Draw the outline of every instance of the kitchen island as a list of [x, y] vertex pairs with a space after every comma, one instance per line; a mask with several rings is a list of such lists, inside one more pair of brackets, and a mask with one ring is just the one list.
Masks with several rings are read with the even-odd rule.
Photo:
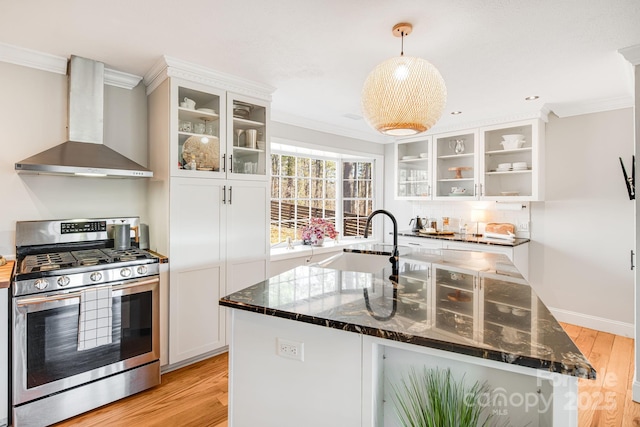
[[[231, 308], [229, 425], [298, 426], [397, 426], [391, 390], [412, 366], [450, 368], [456, 380], [487, 381], [493, 393], [487, 404], [499, 423], [509, 418], [515, 425], [546, 426], [577, 426], [577, 378], [595, 378], [595, 371], [505, 255], [463, 251], [401, 248], [396, 272], [389, 261], [382, 269], [361, 268], [356, 261], [352, 271], [335, 261], [296, 268], [221, 299], [220, 304]], [[356, 245], [345, 251], [390, 254], [391, 247]]]

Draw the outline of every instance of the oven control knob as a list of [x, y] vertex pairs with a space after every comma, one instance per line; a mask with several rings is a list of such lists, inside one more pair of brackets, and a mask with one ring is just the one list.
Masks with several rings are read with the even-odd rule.
[[93, 272], [90, 276], [91, 281], [96, 282], [102, 280], [102, 274], [99, 272]]
[[141, 275], [142, 275], [146, 274], [148, 270], [146, 266], [139, 266], [137, 269], [137, 273]]
[[40, 278], [41, 279], [36, 279], [34, 282], [34, 286], [39, 290], [43, 290], [47, 288], [48, 286], [48, 282], [46, 279]]
[[58, 278], [57, 281], [58, 286], [63, 287], [69, 285], [70, 281], [69, 277], [67, 276], [62, 276]]
[[123, 268], [120, 270], [120, 274], [121, 276], [126, 278], [131, 276], [132, 272], [130, 268]]

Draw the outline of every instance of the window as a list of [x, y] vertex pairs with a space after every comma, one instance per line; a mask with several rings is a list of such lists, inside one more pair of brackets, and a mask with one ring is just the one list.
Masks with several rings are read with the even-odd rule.
[[373, 211], [373, 185], [372, 174], [373, 162], [358, 161], [360, 162], [344, 161], [342, 164], [342, 172], [343, 191], [342, 195], [343, 209], [343, 231], [342, 235], [346, 237], [361, 235], [364, 233], [364, 229], [368, 215]]
[[340, 234], [340, 238], [356, 236], [363, 234], [367, 216], [372, 212], [375, 204], [374, 189], [374, 160], [312, 150], [303, 150], [278, 144], [272, 144], [271, 169], [271, 245], [284, 241], [289, 237], [293, 240], [300, 240], [301, 229], [308, 224], [310, 218], [322, 218], [333, 223]]

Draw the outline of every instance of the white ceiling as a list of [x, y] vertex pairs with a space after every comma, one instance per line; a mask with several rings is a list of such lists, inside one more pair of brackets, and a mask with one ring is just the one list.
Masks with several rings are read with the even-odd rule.
[[[433, 130], [452, 128], [486, 120], [528, 116], [547, 108], [559, 115], [632, 105], [632, 69], [617, 49], [640, 44], [640, 2], [636, 0], [408, 0], [399, 1], [379, 0], [109, 0], [0, 0], [0, 42], [64, 57], [74, 54], [104, 62], [110, 68], [142, 76], [164, 55], [276, 87], [273, 97], [274, 119], [379, 141], [384, 141], [362, 120], [349, 119], [344, 115], [361, 115], [360, 94], [364, 79], [377, 63], [400, 53], [400, 39], [392, 36], [391, 27], [400, 21], [413, 23], [413, 33], [405, 39], [405, 55], [422, 57], [437, 66], [447, 84], [448, 100], [444, 115]], [[527, 95], [540, 95], [538, 101], [523, 101]], [[462, 115], [449, 115], [459, 109]]]

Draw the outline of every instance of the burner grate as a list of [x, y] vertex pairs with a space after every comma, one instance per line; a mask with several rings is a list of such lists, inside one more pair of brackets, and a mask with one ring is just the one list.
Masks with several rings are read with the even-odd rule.
[[85, 266], [89, 266], [109, 263], [110, 259], [104, 252], [98, 249], [90, 249], [88, 250], [72, 251], [71, 253], [78, 261], [79, 265]]
[[151, 257], [148, 252], [135, 248], [126, 249], [122, 250], [118, 250], [110, 248], [106, 248], [102, 250], [106, 254], [115, 262], [122, 261], [132, 261], [140, 259], [146, 259]]
[[53, 270], [70, 267], [74, 265], [76, 261], [74, 257], [68, 252], [61, 252], [57, 253], [51, 253], [32, 255], [26, 256], [22, 262], [20, 270], [21, 273], [28, 273]]

